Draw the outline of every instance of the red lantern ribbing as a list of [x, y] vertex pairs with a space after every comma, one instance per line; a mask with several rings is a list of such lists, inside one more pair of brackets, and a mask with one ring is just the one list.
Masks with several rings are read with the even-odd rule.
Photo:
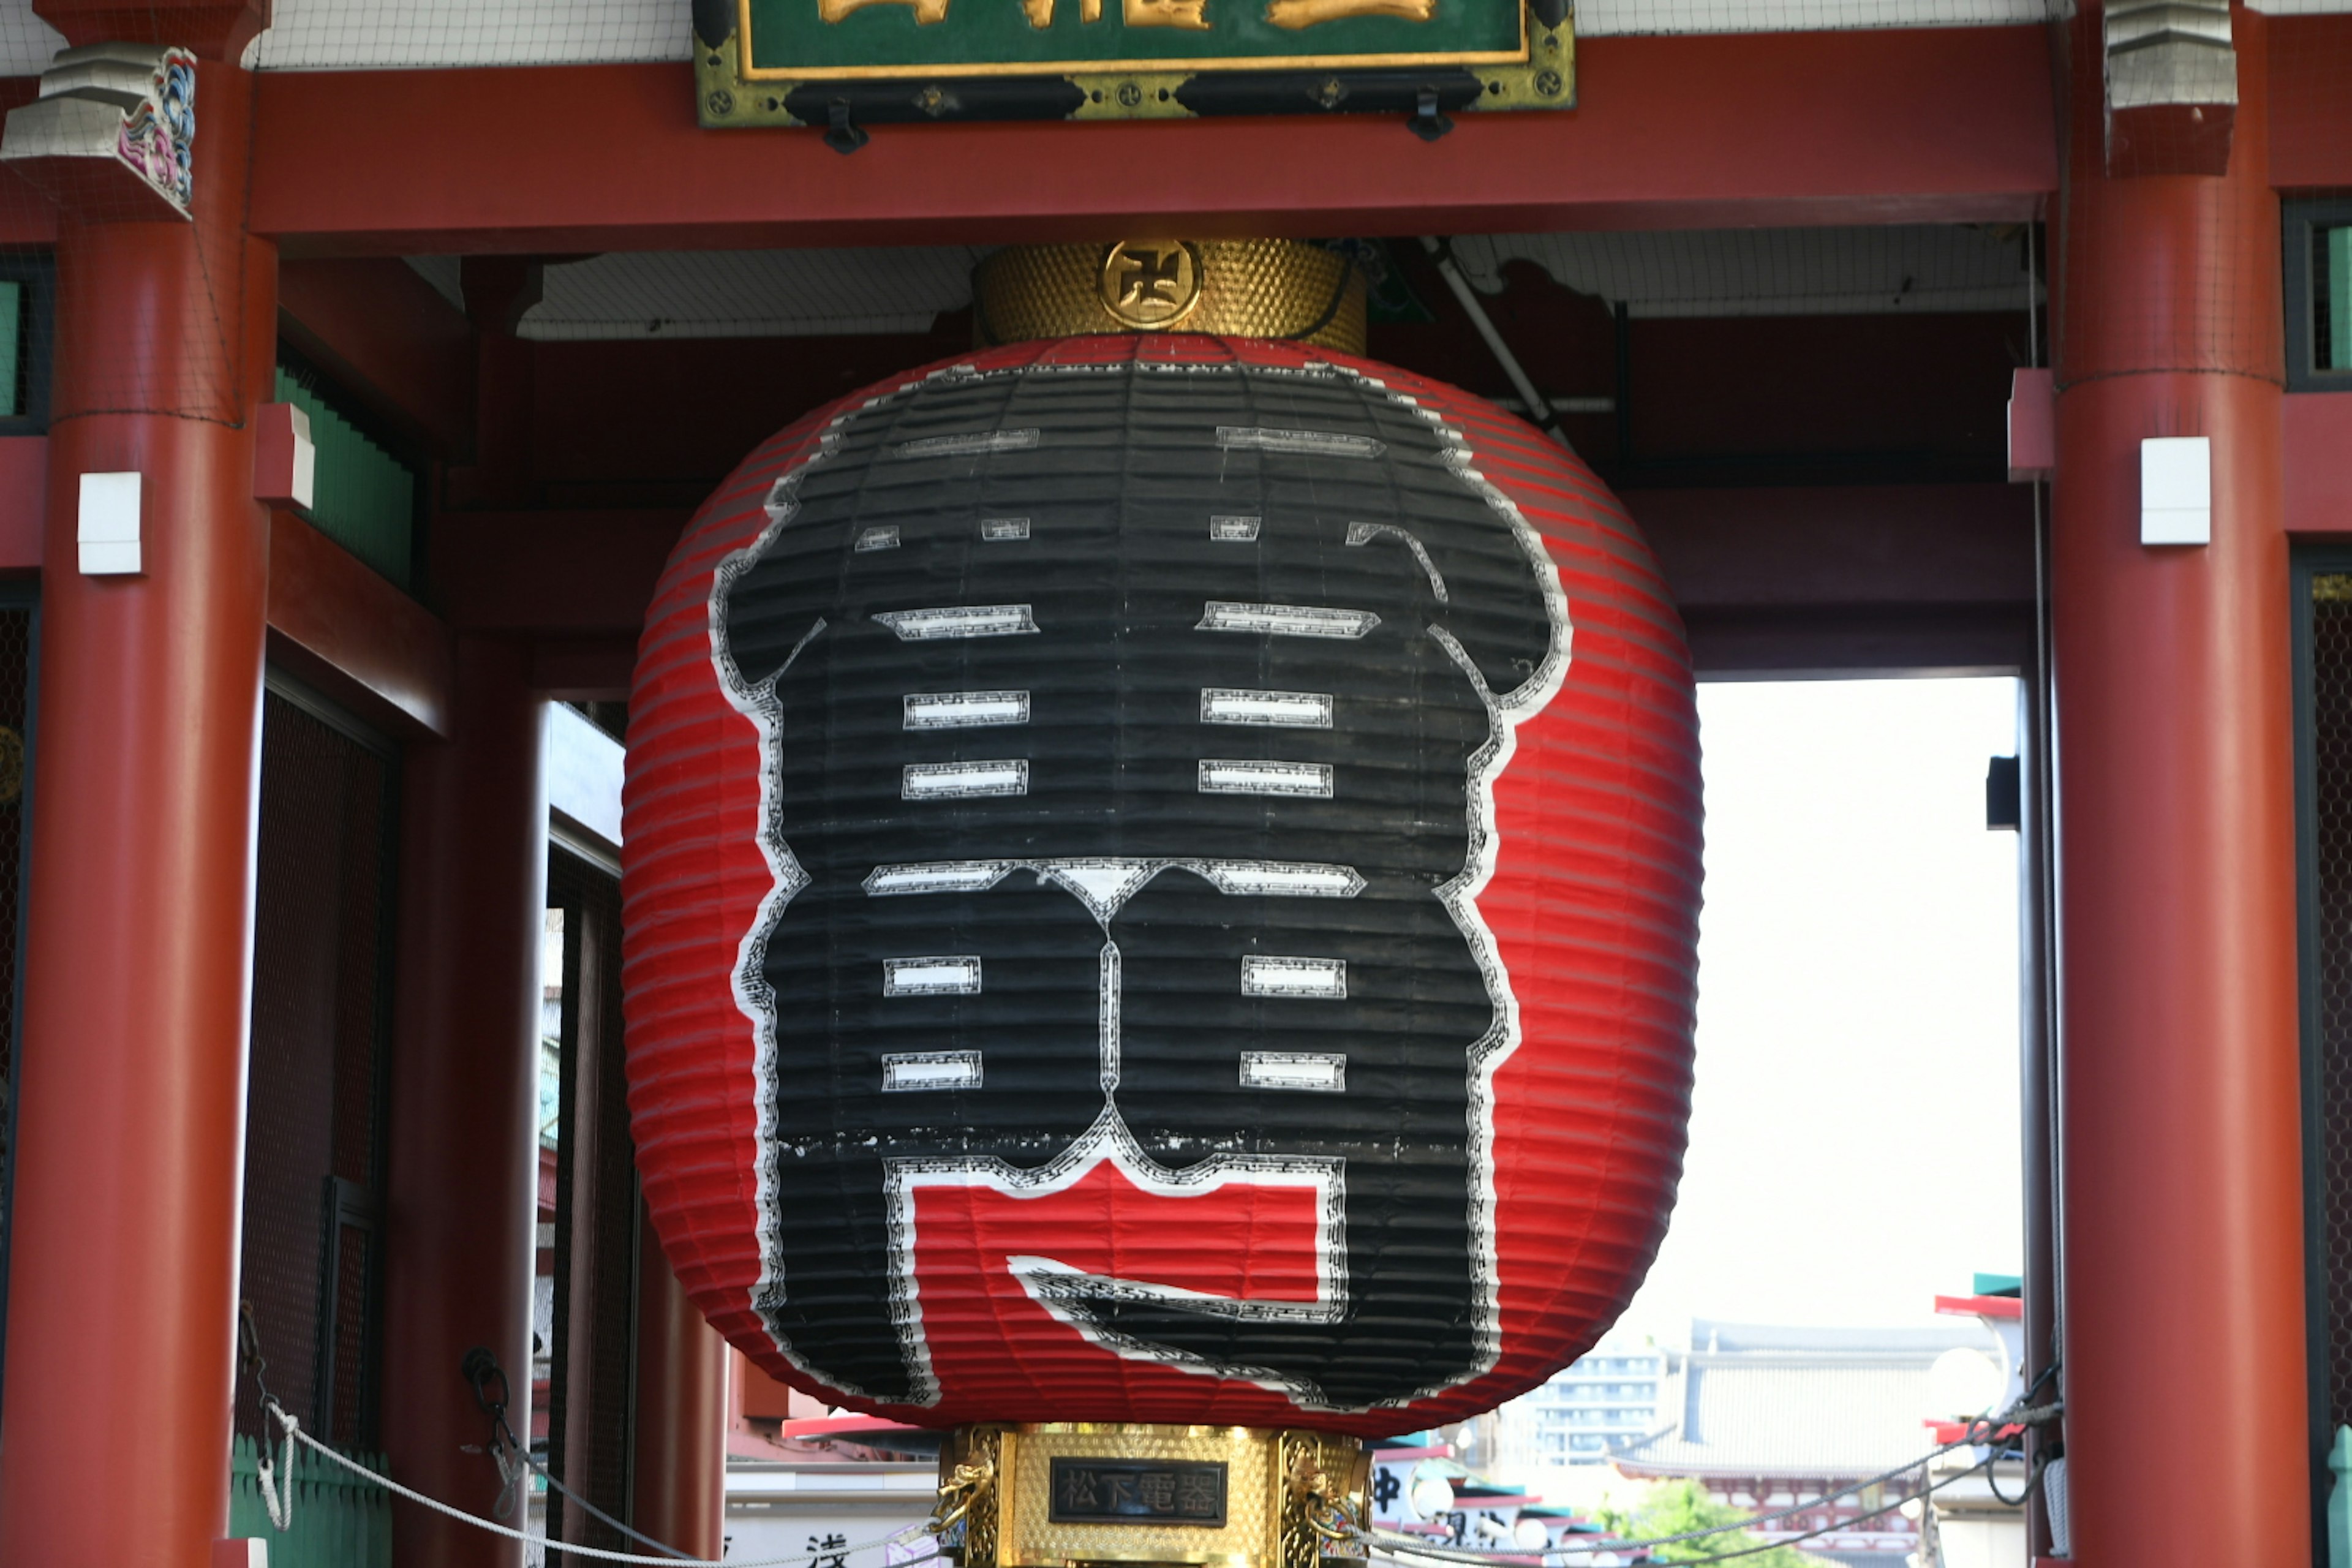
[[1294, 342], [1173, 334], [1021, 342], [908, 374], [814, 414], [755, 451], [704, 507], [676, 550], [647, 618], [632, 701], [624, 887], [632, 1111], [649, 1211], [682, 1283], [716, 1326], [769, 1372], [831, 1402], [921, 1423], [1090, 1421], [1300, 1426], [1379, 1436], [1480, 1411], [1540, 1383], [1598, 1339], [1643, 1277], [1672, 1207], [1688, 1115], [1700, 801], [1693, 687], [1678, 620], [1638, 530], [1570, 453], [1484, 401], [1401, 371]]

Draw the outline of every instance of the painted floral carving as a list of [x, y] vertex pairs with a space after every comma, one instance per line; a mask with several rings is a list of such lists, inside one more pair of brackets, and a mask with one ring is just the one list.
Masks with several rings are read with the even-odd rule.
[[167, 50], [157, 62], [148, 98], [126, 114], [116, 147], [120, 160], [185, 210], [192, 200], [192, 160], [194, 132], [195, 63], [194, 57], [181, 50]]

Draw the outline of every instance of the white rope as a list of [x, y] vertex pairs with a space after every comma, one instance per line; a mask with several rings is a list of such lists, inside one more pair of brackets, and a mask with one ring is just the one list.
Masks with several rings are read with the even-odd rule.
[[[724, 1561], [643, 1555], [581, 1546], [548, 1540], [481, 1518], [414, 1490], [357, 1463], [300, 1428], [296, 1418], [281, 1410], [273, 1411], [288, 1434], [289, 1455], [296, 1441], [385, 1490], [447, 1517], [508, 1539], [536, 1544], [549, 1552], [647, 1568], [791, 1568], [903, 1542], [926, 1531], [926, 1525], [912, 1525], [884, 1538], [796, 1555], [749, 1561]], [[938, 1558], [936, 1550], [925, 1557], [909, 1559], [892, 1568], [908, 1568]]]
[[[257, 1447], [257, 1472], [259, 1488], [274, 1530], [283, 1532], [290, 1527], [294, 1502], [294, 1472], [296, 1449], [292, 1420], [272, 1400], [270, 1408], [286, 1425], [282, 1483], [275, 1480], [266, 1429]], [[280, 1484], [283, 1489], [282, 1506], [279, 1492]]]
[[[273, 1486], [265, 1440], [257, 1468], [265, 1502], [274, 1528], [282, 1531], [291, 1523], [295, 1445], [298, 1441], [371, 1483], [443, 1515], [509, 1539], [539, 1544], [546, 1551], [647, 1568], [794, 1568], [898, 1544], [928, 1531], [928, 1524], [912, 1525], [882, 1538], [785, 1557], [734, 1562], [627, 1553], [550, 1541], [471, 1514], [402, 1485], [357, 1463], [300, 1428], [298, 1419], [272, 1401], [268, 1411], [281, 1425], [286, 1435], [283, 1508]], [[1751, 1530], [1923, 1468], [1934, 1459], [1960, 1447], [1982, 1447], [2010, 1426], [2032, 1424], [2058, 1414], [2058, 1405], [2011, 1408], [1972, 1426], [1966, 1435], [1917, 1458], [1830, 1493], [1742, 1521], [1633, 1542], [1601, 1538], [1579, 1541], [1573, 1551], [1639, 1551]], [[1398, 1531], [1359, 1530], [1353, 1537], [1391, 1563], [1467, 1564], [1486, 1568], [1498, 1557], [1528, 1555], [1507, 1547], [1485, 1551], [1428, 1543]], [[889, 1568], [909, 1568], [939, 1558], [938, 1551]], [[1924, 1487], [1916, 1496], [1924, 1496], [1960, 1478], [1955, 1477]], [[1904, 1499], [1857, 1518], [1890, 1511]], [[1743, 1551], [1721, 1554], [1725, 1559], [1750, 1554]]]

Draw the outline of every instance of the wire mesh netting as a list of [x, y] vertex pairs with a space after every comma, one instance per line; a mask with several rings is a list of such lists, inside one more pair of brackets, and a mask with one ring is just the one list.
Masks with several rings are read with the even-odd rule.
[[[2261, 29], [2211, 0], [2184, 6], [2210, 19], [2211, 103], [2179, 103], [2174, 119], [2117, 119], [2120, 61], [2149, 56], [2091, 16], [2066, 26], [2073, 0], [1577, 0], [1574, 24], [1581, 37], [1990, 27], [2044, 31], [2063, 69], [2073, 59], [2073, 160], [2056, 211], [2051, 268], [2103, 274], [2117, 266], [2090, 237], [2115, 183], [2092, 174], [2168, 167], [2180, 141], [2228, 127], [2240, 88], [2265, 94], [2273, 128], [2325, 131], [2352, 92], [2352, 33], [2312, 30], [2313, 19], [2352, 10], [2352, 0], [2263, 0]], [[1535, 261], [1567, 288], [1625, 304], [1634, 317], [2005, 310], [2017, 248], [1990, 226], [1895, 225], [1795, 230], [1469, 237], [1460, 256], [1482, 289], [1513, 260]], [[58, 176], [23, 163], [0, 186], [0, 434], [37, 432], [50, 410], [150, 409], [237, 422], [267, 390], [270, 367], [244, 364], [243, 242], [234, 224], [201, 226], [168, 321], [180, 340], [173, 353], [87, 352], [121, 328], [102, 280], [47, 265], [60, 220]], [[517, 335], [538, 342], [920, 334], [969, 301], [968, 272], [983, 247], [946, 245], [897, 249], [709, 250], [573, 256], [543, 267], [543, 290], [522, 314]], [[260, 72], [497, 68], [678, 61], [689, 55], [693, 0], [531, 0], [497, 7], [434, 0], [388, 7], [356, 0], [280, 0], [244, 58]], [[2221, 369], [2281, 378], [2275, 214], [2265, 189], [2215, 192], [2198, 219], [2219, 239], [2189, 301], [2091, 288], [2058, 314], [2060, 371], [2123, 354], [2126, 369]], [[206, 160], [194, 75], [176, 75], [160, 62], [141, 131], [144, 174], [105, 188], [74, 184], [72, 210], [96, 219], [161, 215], [163, 196]], [[0, 107], [24, 107], [65, 40], [23, 0], [0, 0]], [[458, 311], [467, 309], [458, 257], [411, 258]], [[2315, 360], [2328, 370], [2351, 316], [2322, 296]], [[2321, 277], [2352, 289], [2349, 252], [2321, 257]], [[208, 182], [231, 191], [237, 170], [226, 166], [192, 187], [200, 206]], [[2138, 3], [2115, 0], [2109, 20]]]
[[[190, 211], [218, 218], [242, 213], [243, 146], [223, 149], [216, 170], [198, 130], [216, 110], [198, 108], [200, 65], [193, 52], [158, 44], [100, 43], [75, 51], [22, 0], [0, 4], [0, 107], [8, 118], [0, 171], [0, 437], [39, 433], [52, 413], [149, 412], [239, 425], [268, 365], [247, 365], [245, 272], [250, 243], [236, 221], [188, 224]], [[147, 311], [124, 311], [126, 279], [101, 264], [60, 274], [50, 263], [62, 230], [131, 222], [153, 222], [146, 261], [168, 253], [170, 265], [144, 280], [163, 293]], [[215, 92], [244, 90], [218, 76]], [[79, 351], [60, 355], [59, 340], [74, 341]]]
[[782, 251], [719, 251], [611, 255], [545, 268], [542, 298], [523, 314], [519, 335], [536, 340], [625, 339], [894, 333], [926, 331], [936, 314], [969, 304], [971, 269], [987, 249], [955, 247]]
[[[252, 1015], [240, 1296], [251, 1305], [273, 1393], [310, 1429], [342, 1446], [373, 1441], [375, 1410], [377, 1207], [389, 995], [387, 984], [393, 768], [390, 759], [274, 690], [266, 700], [257, 845]], [[260, 1431], [257, 1397], [248, 1383], [240, 1387], [240, 1425]]]
[[[270, 27], [250, 46], [246, 61], [257, 69], [276, 70], [646, 62], [688, 58], [692, 0], [526, 0], [493, 6], [439, 0], [385, 6], [368, 0], [277, 0]], [[2064, 0], [1577, 0], [1576, 26], [1581, 36], [1996, 25], [2042, 21], [2057, 12]], [[29, 0], [11, 0], [0, 12], [0, 74], [37, 74], [64, 41], [32, 12]], [[2311, 9], [2315, 0], [2271, 0], [2270, 10]]]
[[2313, 225], [2310, 236], [2312, 273], [2320, 282], [2312, 303], [2311, 325], [2315, 369], [2330, 372], [2352, 370], [2352, 220], [2342, 223]]
[[[689, 58], [692, 0], [523, 0], [496, 6], [434, 0], [388, 6], [367, 0], [277, 0], [270, 26], [249, 46], [244, 62], [261, 71], [676, 61]], [[2042, 22], [2073, 14], [2071, 0], [1575, 0], [1575, 31], [1584, 37], [2019, 25]], [[29, 0], [7, 0], [0, 8], [0, 75], [37, 75], [65, 45], [61, 36], [34, 13]], [[2275, 16], [2320, 15], [2343, 9], [2340, 0], [2267, 0], [2253, 8]]]
[[2304, 696], [2310, 735], [2308, 842], [2316, 857], [2305, 868], [2317, 973], [2305, 982], [2318, 1006], [2308, 1028], [2316, 1057], [2310, 1080], [2315, 1099], [2309, 1119], [2319, 1137], [2313, 1152], [2316, 1284], [2327, 1315], [2326, 1363], [2315, 1383], [2315, 1395], [2324, 1397], [2323, 1426], [2329, 1431], [2352, 1420], [2352, 575], [2330, 574], [2312, 578], [2307, 664], [2309, 686]]
[[2022, 224], [2007, 224], [1533, 234], [1465, 237], [1454, 242], [1454, 255], [1475, 285], [1488, 292], [1503, 291], [1503, 268], [1515, 259], [1534, 265], [1564, 288], [1626, 308], [1639, 318], [2021, 311], [2028, 300], [2043, 298]]
[[[672, 61], [688, 58], [692, 0], [525, 0], [496, 6], [433, 0], [388, 6], [367, 0], [277, 0], [270, 26], [249, 46], [245, 63], [262, 71]], [[1584, 37], [2019, 25], [2042, 22], [2073, 14], [2071, 0], [1575, 0], [1575, 31]], [[65, 43], [60, 35], [33, 13], [30, 0], [9, 0], [0, 6], [0, 75], [37, 75]], [[2320, 15], [2343, 10], [2341, 0], [2266, 0], [2253, 8], [2274, 16]]]

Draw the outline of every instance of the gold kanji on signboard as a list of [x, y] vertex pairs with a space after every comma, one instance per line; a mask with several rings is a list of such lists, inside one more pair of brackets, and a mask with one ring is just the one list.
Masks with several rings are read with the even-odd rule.
[[826, 24], [837, 24], [857, 10], [876, 4], [903, 4], [911, 6], [917, 25], [927, 26], [943, 22], [948, 18], [950, 0], [818, 0], [820, 19]]
[[[1267, 0], [1264, 20], [1275, 26], [1294, 31], [1328, 22], [1356, 18], [1384, 17], [1424, 24], [1435, 18], [1437, 0]], [[1207, 30], [1212, 26], [1206, 15], [1207, 0], [1122, 0], [1121, 18], [1129, 26]], [[950, 0], [817, 0], [820, 17], [825, 24], [837, 24], [862, 8], [877, 5], [908, 5], [919, 26], [947, 21]], [[1034, 29], [1052, 26], [1058, 0], [1020, 0], [1022, 12]], [[1093, 24], [1102, 17], [1102, 0], [1078, 0], [1081, 24]]]
[[1388, 17], [1423, 24], [1434, 18], [1437, 0], [1268, 0], [1265, 19], [1275, 26], [1295, 30], [1331, 21], [1365, 17]]

